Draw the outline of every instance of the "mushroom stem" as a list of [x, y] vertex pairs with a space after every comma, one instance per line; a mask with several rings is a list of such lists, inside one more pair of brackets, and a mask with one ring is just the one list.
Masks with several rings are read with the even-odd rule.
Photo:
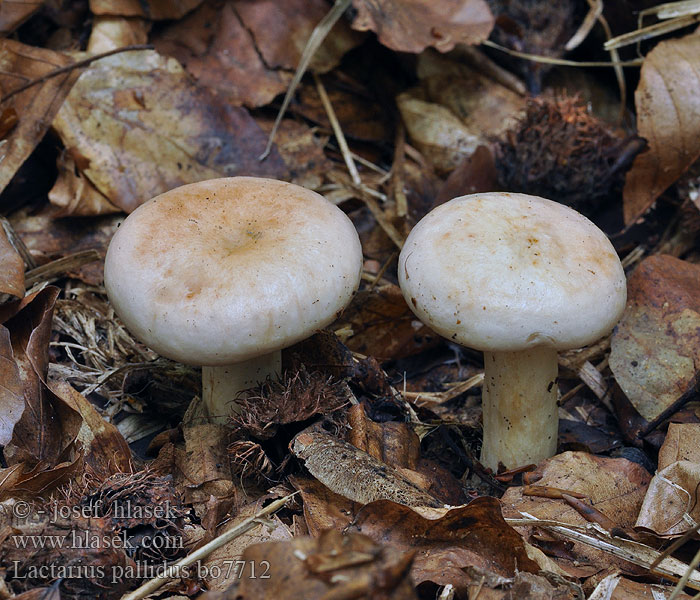
[[212, 422], [223, 423], [227, 422], [229, 414], [238, 410], [234, 401], [238, 393], [250, 388], [263, 381], [270, 376], [275, 376], [281, 374], [281, 352], [280, 350], [228, 366], [202, 366], [202, 392], [203, 402]]
[[541, 346], [514, 352], [484, 352], [485, 377], [482, 395], [483, 419], [483, 441], [481, 459], [482, 464], [496, 472], [499, 462], [509, 469], [543, 460], [556, 454], [558, 430], [557, 383], [558, 365], [556, 348]]

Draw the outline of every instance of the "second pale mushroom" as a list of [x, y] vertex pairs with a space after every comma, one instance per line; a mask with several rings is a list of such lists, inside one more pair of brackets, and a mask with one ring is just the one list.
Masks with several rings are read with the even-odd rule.
[[269, 179], [237, 177], [205, 181], [176, 188], [143, 204], [128, 216], [110, 243], [105, 263], [105, 285], [112, 305], [133, 335], [163, 356], [187, 364], [203, 366], [203, 401], [213, 421], [225, 422], [237, 393], [281, 372], [281, 350], [331, 323], [352, 297], [359, 284], [362, 265], [362, 252], [357, 232], [346, 214], [317, 193], [295, 185]]
[[626, 299], [626, 278], [618, 257], [607, 236], [588, 219], [565, 205], [537, 197], [513, 193], [487, 193], [458, 197], [434, 209], [417, 224], [408, 237], [399, 258], [399, 281], [406, 301], [419, 318], [444, 338], [484, 352], [483, 423], [482, 463], [495, 471], [501, 462], [507, 469], [536, 462], [556, 454], [558, 427], [557, 392], [557, 350], [577, 348], [596, 341], [614, 327], [622, 313]]

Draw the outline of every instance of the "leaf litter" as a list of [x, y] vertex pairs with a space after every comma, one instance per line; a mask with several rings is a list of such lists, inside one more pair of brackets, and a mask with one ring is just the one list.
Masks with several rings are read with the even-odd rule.
[[[695, 73], [699, 68], [697, 32], [646, 42], [635, 102], [636, 122], [603, 122], [582, 100], [609, 84], [593, 70], [559, 88], [550, 81], [551, 59], [578, 45], [575, 56], [594, 63], [601, 35], [635, 26], [609, 2], [582, 12], [567, 4], [552, 12], [543, 5], [474, 0], [339, 3], [332, 30], [318, 31], [331, 7], [325, 2], [93, 2], [62, 12], [49, 3], [0, 7], [3, 41], [0, 186], [8, 200], [0, 246], [1, 355], [0, 582], [6, 596], [44, 593], [52, 583], [45, 570], [53, 567], [61, 597], [141, 598], [163, 585], [165, 594], [214, 598], [303, 597], [316, 598], [658, 598], [700, 588], [700, 575], [687, 567], [698, 547], [697, 367], [696, 340], [698, 197]], [[184, 183], [237, 174], [270, 176], [301, 183], [325, 195], [349, 215], [360, 233], [365, 257], [362, 288], [349, 308], [327, 330], [284, 351], [285, 376], [245, 392], [227, 424], [208, 424], [202, 411], [198, 370], [159, 357], [133, 337], [115, 316], [102, 286], [102, 256], [122, 218], [152, 196]], [[610, 344], [604, 342], [560, 356], [560, 453], [538, 465], [494, 474], [479, 464], [481, 357], [473, 351], [445, 343], [412, 315], [397, 286], [396, 256], [413, 225], [433, 207], [459, 194], [499, 190], [540, 193], [577, 207], [609, 234], [629, 273], [628, 305]], [[16, 541], [34, 536], [67, 538], [77, 532], [104, 540], [125, 534], [134, 548], [111, 545], [27, 554]], [[17, 522], [9, 517], [24, 501], [36, 518], [43, 502], [66, 508], [69, 518]], [[298, 82], [265, 161], [259, 161], [299, 62]], [[489, 38], [512, 51], [541, 55], [524, 62], [477, 47]], [[79, 562], [120, 578], [72, 577], [66, 568]], [[597, 115], [626, 113], [609, 90]], [[172, 552], [152, 552], [149, 540], [177, 541]], [[85, 50], [115, 55], [81, 62]], [[114, 517], [120, 502], [131, 508], [128, 520]], [[224, 572], [236, 561], [249, 571]], [[152, 509], [166, 506], [169, 512], [156, 519]], [[128, 49], [148, 42], [154, 49]]]

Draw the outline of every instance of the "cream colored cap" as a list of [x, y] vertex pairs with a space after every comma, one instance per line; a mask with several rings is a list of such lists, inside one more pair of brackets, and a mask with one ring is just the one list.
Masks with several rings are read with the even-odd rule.
[[484, 351], [515, 351], [540, 345], [548, 345], [560, 349], [575, 348], [593, 342], [612, 329], [623, 311], [626, 299], [626, 278], [618, 257], [606, 235], [584, 216], [561, 204], [538, 197], [514, 193], [484, 193], [459, 197], [439, 206], [423, 218], [410, 233], [399, 258], [399, 281], [407, 302], [419, 318], [441, 335], [460, 344]]
[[359, 239], [353, 224], [343, 212], [320, 195], [299, 186], [270, 179], [239, 177], [216, 179], [183, 186], [152, 198], [129, 215], [112, 239], [105, 260], [105, 286], [113, 306], [130, 331], [159, 354], [187, 364], [213, 366], [232, 364], [274, 351], [301, 340], [333, 321], [358, 289], [363, 259]]

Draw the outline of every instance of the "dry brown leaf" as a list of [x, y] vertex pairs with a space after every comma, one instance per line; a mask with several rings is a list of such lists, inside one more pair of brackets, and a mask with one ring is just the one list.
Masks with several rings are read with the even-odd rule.
[[528, 557], [523, 540], [503, 519], [499, 501], [491, 497], [480, 497], [465, 506], [448, 509], [426, 509], [421, 512], [386, 500], [378, 501], [365, 506], [357, 514], [349, 530], [354, 530], [386, 543], [399, 550], [416, 550], [416, 555], [411, 573], [416, 584], [426, 581], [431, 581], [439, 585], [453, 584], [458, 594], [465, 594], [471, 578], [465, 571], [465, 567], [471, 566], [505, 577], [513, 577], [518, 570], [537, 574], [539, 566]]
[[10, 243], [3, 228], [0, 232], [0, 296], [7, 299], [7, 295], [19, 298], [23, 297], [25, 292], [25, 280], [24, 275], [25, 265], [23, 260], [14, 248]]
[[[288, 542], [273, 542], [252, 545], [246, 549], [242, 557], [247, 569], [252, 565], [259, 565], [254, 578], [245, 572], [237, 589], [221, 596], [219, 600], [256, 600], [260, 598], [275, 598], [279, 600], [296, 600], [303, 595], [304, 600], [337, 600], [353, 598], [364, 598], [370, 600], [411, 600], [417, 598], [409, 573], [412, 557], [412, 551], [400, 551], [388, 545], [382, 545], [363, 535], [353, 533], [344, 535], [334, 530], [325, 530], [318, 538], [298, 537]], [[265, 576], [261, 575], [261, 568], [265, 569]]]
[[[241, 572], [241, 564], [242, 556], [249, 546], [266, 542], [285, 542], [292, 539], [292, 534], [288, 527], [281, 521], [277, 515], [273, 515], [267, 519], [264, 527], [257, 527], [239, 536], [210, 554], [206, 559], [201, 562], [203, 578], [207, 583], [208, 588], [212, 590], [223, 590], [236, 581], [250, 577], [250, 565], [246, 566], [246, 572]], [[242, 520], [252, 517], [263, 508], [263, 502], [268, 498], [264, 497], [256, 501], [248, 504], [235, 513], [235, 519], [231, 519], [227, 525], [222, 527], [217, 531], [217, 535], [221, 535], [233, 527], [239, 525]], [[230, 566], [236, 564], [239, 560], [238, 571]], [[261, 575], [263, 571], [253, 573], [257, 576]], [[256, 570], [260, 563], [256, 563]]]
[[12, 441], [4, 450], [8, 464], [24, 462], [32, 466], [39, 464], [45, 469], [55, 466], [71, 456], [71, 449], [83, 421], [77, 412], [52, 394], [45, 384], [48, 365], [48, 348], [51, 332], [53, 309], [59, 288], [48, 287], [25, 300], [22, 310], [4, 323], [11, 336], [13, 355], [21, 376], [25, 405], [25, 410], [14, 428]]
[[[323, 0], [288, 0], [281, 2], [274, 0], [236, 0], [233, 4], [245, 28], [252, 33], [256, 45], [266, 65], [273, 68], [295, 70], [299, 64], [302, 53], [314, 28], [330, 10], [329, 4]], [[345, 20], [340, 19], [333, 27], [312, 57], [309, 67], [313, 72], [326, 73], [338, 65], [343, 55], [361, 42], [365, 37], [351, 30]]]
[[264, 162], [257, 159], [266, 144], [266, 136], [243, 108], [231, 107], [227, 101], [208, 90], [194, 86], [176, 61], [162, 57], [153, 51], [137, 51], [114, 55], [95, 63], [83, 74], [54, 120], [54, 127], [73, 156], [81, 156], [81, 171], [109, 201], [128, 212], [152, 197], [180, 185], [205, 179], [242, 174], [283, 178], [287, 171], [276, 149]]
[[439, 507], [443, 504], [423, 490], [397, 470], [376, 459], [367, 453], [344, 441], [323, 433], [311, 433], [303, 432], [296, 437], [292, 444], [292, 452], [299, 458], [303, 460], [309, 472], [331, 490], [357, 502], [366, 503], [381, 499], [388, 499], [410, 506], [424, 506]]
[[461, 483], [448, 471], [436, 463], [421, 457], [421, 441], [409, 423], [394, 421], [379, 423], [372, 421], [366, 414], [362, 404], [350, 406], [348, 413], [348, 423], [349, 427], [348, 440], [352, 445], [366, 452], [376, 459], [394, 467], [403, 475], [419, 487], [446, 504], [459, 505], [466, 502]]
[[98, 478], [105, 479], [117, 473], [130, 473], [133, 469], [131, 452], [127, 443], [115, 425], [104, 420], [94, 407], [86, 398], [67, 383], [62, 381], [55, 381], [50, 384], [51, 391], [79, 413], [84, 421], [77, 439], [83, 444], [83, 451], [85, 463]]
[[[324, 77], [324, 83], [330, 103], [341, 127], [342, 132], [347, 138], [378, 143], [391, 143], [393, 134], [390, 124], [390, 119], [383, 108], [376, 100], [368, 90], [349, 90], [340, 82], [337, 86], [329, 74], [327, 81]], [[326, 129], [331, 131], [331, 126], [326, 109], [323, 105], [316, 86], [310, 82], [308, 85], [301, 84], [298, 92], [299, 102], [291, 106], [290, 110], [320, 125]]]
[[450, 172], [466, 157], [470, 156], [481, 143], [480, 138], [474, 133], [453, 113], [447, 108], [437, 103], [428, 101], [419, 89], [400, 94], [396, 99], [399, 110], [411, 141], [439, 173], [445, 174]]
[[408, 307], [398, 286], [391, 284], [386, 284], [369, 291], [360, 291], [345, 310], [336, 326], [341, 327], [349, 326], [353, 334], [344, 342], [351, 350], [382, 360], [396, 359], [412, 355], [436, 345], [440, 342], [440, 338], [418, 320]]
[[[642, 466], [624, 459], [615, 459], [600, 457], [582, 452], [564, 452], [540, 464], [534, 475], [542, 477], [536, 481], [538, 486], [546, 486], [580, 493], [588, 497], [592, 507], [612, 520], [621, 528], [629, 528], [634, 524], [651, 476]], [[510, 487], [502, 498], [504, 514], [508, 517], [522, 518], [522, 511], [541, 519], [553, 520], [574, 525], [584, 525], [587, 521], [573, 508], [563, 500], [523, 495], [523, 487]], [[598, 550], [576, 543], [572, 551], [577, 565], [563, 559], [554, 557], [556, 561], [565, 571], [581, 575], [581, 569], [587, 570], [589, 575], [609, 566], [611, 562], [621, 568], [630, 569], [630, 564], [614, 558]]]
[[629, 278], [627, 306], [612, 338], [610, 360], [610, 366], [618, 383], [638, 412], [650, 422], [685, 392], [700, 364], [700, 266], [666, 255], [653, 255], [644, 260]]
[[650, 484], [637, 520], [636, 527], [642, 528], [664, 537], [672, 537], [680, 535], [693, 528], [700, 519], [700, 505], [697, 501], [697, 495], [700, 484], [700, 424], [694, 423], [683, 424], [671, 423], [663, 444], [659, 452], [657, 473], [653, 478]]
[[[9, 443], [12, 437], [12, 430], [21, 417], [25, 407], [22, 384], [18, 367], [14, 359], [9, 331], [4, 326], [0, 326], [0, 446], [4, 446]], [[0, 480], [5, 479], [0, 476]]]
[[4, 0], [0, 5], [0, 37], [5, 37], [14, 31], [40, 9], [44, 3], [44, 0]]
[[138, 16], [154, 20], [169, 19], [179, 19], [187, 13], [201, 4], [202, 0], [90, 0], [90, 11], [95, 15], [130, 16]]
[[[75, 69], [50, 78], [14, 96], [3, 104], [3, 111], [13, 110], [19, 119], [17, 125], [5, 136], [0, 157], [1, 162], [0, 175], [0, 191], [4, 190], [17, 171], [47, 132], [51, 122], [80, 74], [79, 70]], [[1, 39], [0, 44], [0, 96], [5, 96], [25, 82], [40, 78], [55, 69], [65, 67], [71, 64], [72, 60], [64, 54], [45, 49], [25, 45], [10, 39]]]
[[[674, 586], [652, 584], [639, 582], [622, 577], [621, 576], [609, 600], [653, 600], [670, 598]], [[690, 600], [692, 597], [683, 592], [676, 596], [677, 600]]]
[[700, 155], [700, 34], [695, 33], [684, 37], [662, 41], [647, 54], [642, 65], [640, 82], [635, 93], [638, 134], [648, 140], [649, 149], [638, 156], [627, 176], [623, 193], [625, 223], [630, 224], [646, 212], [660, 194], [666, 190]]
[[289, 481], [300, 493], [303, 501], [304, 519], [310, 535], [317, 537], [323, 530], [330, 529], [342, 530], [349, 524], [360, 506], [344, 497], [331, 491], [319, 481], [310, 477], [298, 476], [290, 476]]
[[446, 0], [439, 2], [428, 0], [352, 0], [357, 13], [351, 25], [354, 29], [362, 31], [374, 31], [383, 45], [397, 51], [418, 53], [431, 46], [443, 52], [453, 49], [457, 43], [472, 44], [479, 44], [489, 36], [494, 24], [494, 19], [486, 2], [482, 0]]
[[269, 68], [263, 61], [255, 45], [251, 32], [245, 28], [235, 10], [234, 3], [228, 1], [220, 8], [208, 3], [203, 5], [186, 18], [173, 24], [155, 37], [154, 43], [159, 52], [177, 59], [196, 80], [202, 86], [216, 90], [230, 103], [236, 106], [245, 105], [253, 107], [267, 104], [277, 95], [285, 91], [292, 74]]
[[517, 123], [518, 118], [524, 113], [526, 99], [498, 82], [461, 62], [455, 61], [434, 51], [426, 51], [418, 57], [417, 74], [429, 100], [447, 108], [460, 119], [470, 132], [477, 135], [485, 145]]
[[150, 23], [139, 17], [132, 18], [113, 16], [94, 16], [87, 51], [93, 54], [98, 54], [122, 47], [148, 43], [148, 31], [150, 27]]
[[57, 159], [58, 177], [48, 195], [51, 203], [60, 209], [54, 216], [58, 217], [69, 216], [92, 216], [103, 215], [121, 212], [119, 208], [115, 206], [101, 193], [95, 187], [90, 180], [77, 169], [75, 160], [70, 156], [70, 151], [59, 155]]
[[[82, 250], [97, 250], [101, 256], [105, 255], [108, 244], [117, 228], [123, 219], [122, 215], [117, 216], [113, 215], [88, 220], [84, 219], [53, 219], [52, 211], [44, 210], [36, 214], [30, 210], [24, 209], [14, 213], [10, 219], [14, 228], [39, 264], [60, 258]], [[98, 285], [103, 282], [103, 261], [95, 261], [82, 267], [71, 275], [89, 284]]]

